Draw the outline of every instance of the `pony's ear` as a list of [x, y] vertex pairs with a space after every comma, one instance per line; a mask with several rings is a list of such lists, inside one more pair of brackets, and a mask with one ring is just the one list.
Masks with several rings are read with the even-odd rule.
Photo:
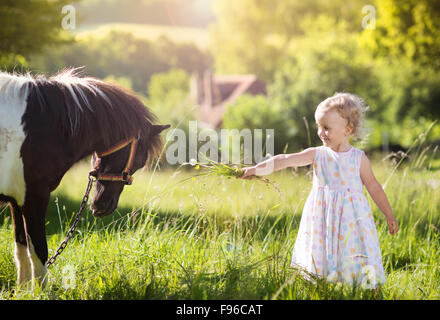
[[168, 124], [166, 125], [152, 125], [151, 128], [150, 134], [153, 135], [159, 134], [164, 130], [169, 128], [171, 126]]

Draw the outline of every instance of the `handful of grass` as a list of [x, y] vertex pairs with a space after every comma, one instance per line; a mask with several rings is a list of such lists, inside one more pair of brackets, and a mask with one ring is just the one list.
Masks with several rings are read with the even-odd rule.
[[[191, 159], [190, 163], [183, 163], [193, 165], [195, 170], [199, 170], [202, 167], [204, 171], [192, 177], [194, 178], [197, 176], [221, 176], [225, 177], [229, 179], [233, 177], [239, 178], [245, 173], [242, 169], [243, 165], [229, 165], [219, 162], [210, 159], [203, 155], [208, 163], [198, 163], [195, 159]], [[272, 186], [282, 197], [282, 191], [272, 182], [268, 179], [260, 176], [253, 176], [249, 179], [256, 179], [261, 181], [268, 185]]]

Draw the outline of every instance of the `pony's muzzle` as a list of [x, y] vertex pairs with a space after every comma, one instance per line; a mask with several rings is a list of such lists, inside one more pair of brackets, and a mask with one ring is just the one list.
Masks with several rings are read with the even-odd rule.
[[103, 202], [93, 202], [91, 206], [93, 216], [96, 217], [101, 218], [111, 214], [115, 209], [116, 207], [114, 199], [111, 199], [111, 200]]

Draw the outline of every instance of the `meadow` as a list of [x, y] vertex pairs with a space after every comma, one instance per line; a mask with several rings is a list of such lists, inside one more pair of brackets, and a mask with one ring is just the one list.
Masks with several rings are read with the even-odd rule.
[[[95, 219], [88, 210], [84, 215], [73, 239], [49, 271], [49, 280], [46, 289], [37, 288], [34, 292], [15, 291], [16, 271], [13, 253], [14, 247], [13, 230], [8, 209], [0, 210], [0, 299], [440, 299], [440, 165], [437, 148], [430, 146], [426, 149], [419, 148], [412, 153], [411, 161], [398, 163], [383, 161], [380, 154], [371, 159], [376, 177], [385, 187], [385, 191], [400, 225], [400, 231], [394, 236], [390, 235], [383, 215], [365, 190], [377, 227], [387, 282], [377, 291], [364, 289], [360, 287], [338, 284], [319, 279], [314, 283], [305, 280], [289, 265], [303, 206], [311, 187], [312, 172], [310, 167], [283, 170], [267, 177], [277, 185], [281, 192], [259, 181], [220, 177], [193, 177], [199, 173], [194, 167], [166, 168], [136, 173], [133, 185], [127, 186], [121, 196], [118, 208], [112, 215], [102, 219]], [[87, 183], [88, 161], [83, 161], [72, 168], [52, 195], [48, 210], [47, 231], [49, 254], [53, 253], [63, 239], [81, 199]]]

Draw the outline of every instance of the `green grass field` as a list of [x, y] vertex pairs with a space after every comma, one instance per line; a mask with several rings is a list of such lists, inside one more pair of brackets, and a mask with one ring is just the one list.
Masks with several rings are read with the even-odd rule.
[[[49, 271], [48, 287], [44, 290], [15, 292], [16, 270], [13, 254], [14, 244], [12, 227], [8, 210], [2, 210], [0, 217], [4, 223], [0, 230], [0, 299], [440, 299], [440, 195], [440, 180], [439, 159], [433, 159], [433, 148], [410, 163], [402, 163], [396, 171], [394, 165], [377, 160], [372, 161], [375, 175], [382, 184], [387, 183], [385, 191], [400, 225], [400, 230], [394, 237], [389, 234], [384, 217], [365, 190], [376, 221], [387, 280], [379, 292], [329, 282], [322, 280], [314, 284], [303, 280], [289, 265], [303, 206], [311, 187], [311, 171], [305, 166], [297, 172], [289, 169], [274, 174], [268, 177], [279, 185], [282, 194], [261, 182], [219, 177], [191, 177], [199, 172], [182, 168], [178, 170], [168, 169], [136, 173], [134, 184], [125, 188], [116, 213], [102, 220], [96, 219], [89, 212], [83, 217], [75, 237]], [[67, 173], [59, 187], [52, 195], [48, 211], [47, 231], [50, 255], [63, 239], [74, 212], [78, 207], [87, 182], [88, 163], [84, 162], [78, 164]]]

